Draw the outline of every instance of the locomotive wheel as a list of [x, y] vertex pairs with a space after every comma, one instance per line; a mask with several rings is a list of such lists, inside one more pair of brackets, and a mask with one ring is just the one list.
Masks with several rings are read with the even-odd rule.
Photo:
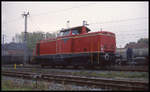
[[78, 66], [73, 66], [74, 69], [78, 69]]
[[53, 66], [50, 67], [53, 68]]
[[88, 65], [90, 66], [85, 66], [86, 69], [90, 69], [90, 70], [94, 68], [92, 65]]
[[41, 68], [44, 68], [44, 65], [41, 65]]
[[63, 65], [62, 68], [63, 69], [65, 69], [67, 67]]

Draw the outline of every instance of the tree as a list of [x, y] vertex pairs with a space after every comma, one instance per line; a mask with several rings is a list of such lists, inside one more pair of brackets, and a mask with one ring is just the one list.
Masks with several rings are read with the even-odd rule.
[[149, 44], [148, 38], [141, 38], [136, 42], [138, 43], [134, 42], [130, 42], [125, 45], [125, 49], [126, 48], [130, 46], [134, 48], [148, 48], [148, 44]]
[[48, 32], [44, 35], [46, 35], [46, 39], [49, 38], [55, 38], [56, 37], [56, 33], [54, 32], [55, 33], [50, 33]]
[[142, 38], [138, 40], [138, 43], [143, 43], [148, 44], [148, 38]]
[[[40, 41], [40, 40], [44, 40], [46, 38], [55, 38], [56, 37], [56, 33], [51, 33], [47, 32], [45, 35], [44, 32], [38, 31], [39, 32], [34, 32], [32, 33], [28, 32], [27, 35], [27, 45], [28, 49], [32, 52], [36, 45], [36, 43]], [[23, 43], [24, 41], [24, 32], [20, 33], [22, 34], [16, 34], [14, 38], [17, 43]]]

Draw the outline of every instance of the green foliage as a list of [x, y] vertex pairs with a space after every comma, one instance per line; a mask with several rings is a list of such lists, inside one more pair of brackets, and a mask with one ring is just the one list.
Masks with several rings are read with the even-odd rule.
[[138, 40], [138, 43], [144, 43], [148, 44], [148, 38], [142, 38]]
[[148, 38], [141, 38], [136, 42], [138, 43], [134, 42], [130, 42], [125, 45], [125, 48], [129, 47], [138, 48], [146, 48], [147, 47], [148, 49], [149, 42]]
[[[36, 32], [30, 33], [28, 31], [27, 36], [27, 46], [30, 52], [31, 51], [32, 52], [35, 47], [37, 42], [39, 42], [41, 40], [49, 38], [55, 38], [56, 37], [56, 33], [48, 33], [50, 32], [45, 33], [40, 31]], [[12, 38], [16, 41], [15, 42], [19, 43], [23, 43], [24, 39], [24, 32], [20, 33], [22, 34], [16, 34], [15, 37]]]
[[24, 91], [29, 90], [44, 90], [48, 89], [49, 85], [48, 87], [49, 84], [43, 81], [38, 81], [37, 84], [33, 81], [31, 82], [25, 82], [19, 83], [21, 82], [17, 82], [14, 80], [8, 80], [2, 79], [2, 90], [5, 91], [18, 91], [19, 90], [23, 91], [26, 90]]
[[83, 76], [97, 77], [111, 78], [117, 78], [115, 77], [126, 78], [141, 78], [148, 79], [148, 73], [144, 72], [112, 72], [114, 71], [104, 72], [97, 73], [95, 72], [87, 72], [83, 71], [85, 72], [81, 71], [83, 72], [76, 72], [72, 74], [78, 76], [78, 75], [81, 76], [85, 75]]

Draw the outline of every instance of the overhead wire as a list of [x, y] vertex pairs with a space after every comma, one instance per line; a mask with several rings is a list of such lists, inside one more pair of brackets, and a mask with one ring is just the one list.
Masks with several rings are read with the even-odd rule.
[[112, 23], [116, 23], [129, 21], [138, 20], [142, 20], [140, 19], [144, 20], [142, 19], [148, 19], [148, 17], [138, 17], [136, 18], [132, 18], [119, 20], [113, 21], [108, 21], [100, 22], [96, 22], [90, 23], [90, 25], [97, 24], [101, 24]]
[[34, 22], [32, 17], [31, 19], [30, 17], [29, 22], [32, 22], [30, 23], [35, 30], [41, 30], [39, 26], [35, 23]]
[[[37, 14], [32, 14], [33, 17], [34, 15], [34, 17], [48, 14], [56, 13], [65, 12], [72, 9], [79, 8], [85, 6], [93, 5], [97, 3], [93, 3], [91, 4], [84, 5], [69, 7], [71, 8], [67, 8], [55, 11], [51, 11]], [[18, 21], [22, 18], [20, 17], [21, 18], [17, 18], [9, 20], [7, 22], [3, 22], [6, 24]]]
[[55, 11], [51, 11], [37, 14], [33, 14], [33, 16], [37, 16], [49, 14], [56, 13], [65, 12], [69, 10], [75, 9], [76, 8], [80, 8], [80, 7], [92, 5], [96, 4], [98, 3], [94, 3], [90, 4], [84, 5], [75, 6], [68, 8], [63, 9]]
[[12, 23], [18, 21], [20, 21], [21, 17], [20, 17], [18, 18], [17, 18], [6, 21], [2, 22], [5, 24]]
[[[90, 23], [90, 25], [94, 25], [94, 24], [108, 24], [108, 23], [120, 23], [120, 22], [127, 22], [128, 21], [144, 20], [147, 19], [147, 17], [139, 17], [139, 18], [129, 18], [129, 19], [115, 20], [115, 21], [93, 22], [93, 23]], [[82, 6], [88, 6], [88, 5], [91, 5], [91, 4], [88, 4], [88, 5], [74, 6], [70, 8], [62, 9], [57, 11], [45, 12], [44, 13], [34, 14], [32, 16], [40, 16], [46, 14], [60, 13], [60, 12], [64, 12], [72, 9], [78, 8]], [[35, 23], [34, 24], [32, 19], [32, 23], [31, 24], [32, 24], [32, 27], [34, 27], [36, 29], [40, 28]], [[9, 21], [10, 24], [11, 22], [18, 21], [20, 18], [17, 18]], [[137, 33], [134, 34], [132, 34], [132, 37], [133, 35], [137, 35]], [[129, 36], [129, 34], [125, 34]], [[35, 25], [37, 26], [35, 27]], [[92, 4], [93, 5], [93, 4]], [[8, 22], [8, 21], [7, 22]], [[31, 21], [30, 21], [31, 22]], [[141, 33], [142, 34], [142, 33]], [[130, 35], [131, 35], [131, 34]], [[122, 35], [123, 36], [123, 35]]]

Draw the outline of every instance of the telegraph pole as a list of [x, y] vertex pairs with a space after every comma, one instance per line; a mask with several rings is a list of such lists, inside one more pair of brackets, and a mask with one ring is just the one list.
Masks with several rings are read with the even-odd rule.
[[2, 45], [2, 55], [4, 55], [4, 48], [5, 50], [4, 45], [4, 37], [5, 35], [3, 33], [3, 37], [2, 40], [3, 38]]
[[3, 40], [2, 44], [4, 45], [4, 37], [5, 35], [3, 33]]
[[27, 62], [28, 57], [27, 44], [27, 18], [29, 14], [29, 12], [25, 13], [24, 11], [24, 15], [23, 13], [22, 16], [25, 17], [25, 30], [24, 34], [25, 32], [24, 37], [24, 64], [28, 63]]

